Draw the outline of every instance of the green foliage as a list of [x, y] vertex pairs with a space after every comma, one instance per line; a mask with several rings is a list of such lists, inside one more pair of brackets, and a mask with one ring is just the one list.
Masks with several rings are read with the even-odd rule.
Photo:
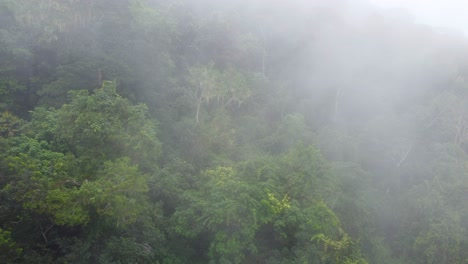
[[70, 103], [63, 105], [59, 110], [45, 113], [40, 109], [32, 113], [35, 116], [48, 120], [48, 122], [42, 122], [32, 123], [43, 127], [48, 123], [47, 128], [53, 136], [53, 140], [59, 149], [70, 151], [91, 169], [106, 160], [127, 156], [135, 163], [139, 164], [143, 170], [153, 170], [159, 157], [160, 144], [156, 136], [156, 127], [155, 123], [147, 119], [146, 114], [147, 108], [143, 104], [134, 106], [127, 100], [116, 94], [115, 82], [105, 81], [102, 88], [96, 90], [93, 95], [89, 95], [87, 91], [82, 90], [70, 93]]
[[68, 169], [73, 166], [71, 158], [59, 153], [48, 150], [48, 145], [45, 141], [40, 142], [29, 138], [24, 137], [16, 139], [18, 143], [17, 147], [12, 147], [3, 161], [7, 167], [10, 178], [10, 182], [6, 185], [4, 190], [22, 204], [24, 208], [33, 210], [41, 214], [49, 214], [53, 216], [57, 224], [64, 225], [75, 225], [85, 223], [89, 218], [81, 204], [77, 202], [78, 192], [77, 187], [79, 183], [69, 175]]
[[312, 134], [310, 130], [305, 122], [303, 114], [295, 113], [293, 114], [289, 114], [282, 119], [275, 132], [273, 133], [265, 140], [266, 148], [273, 153], [283, 153], [296, 146], [302, 144], [312, 144]]
[[[290, 252], [291, 247], [300, 251], [321, 233], [340, 242], [339, 234], [350, 241], [349, 237], [341, 230], [338, 218], [322, 199], [318, 186], [326, 186], [327, 169], [317, 151], [311, 147], [294, 149], [280, 158], [271, 158], [241, 165], [238, 170], [232, 167], [218, 167], [213, 170], [207, 170], [201, 174], [196, 191], [188, 191], [183, 195], [184, 199], [174, 215], [176, 232], [187, 237], [195, 237], [203, 232], [210, 232], [213, 237], [209, 247], [208, 255], [213, 263], [238, 263], [249, 262], [275, 250]], [[336, 249], [341, 254], [352, 259], [358, 256], [356, 249], [350, 246], [345, 249]], [[309, 253], [319, 258], [317, 251], [329, 256], [325, 249], [316, 248], [316, 253]], [[295, 255], [283, 254], [281, 258], [292, 260]], [[277, 246], [266, 246], [266, 241]]]
[[58, 108], [65, 104], [69, 98], [69, 91], [75, 91], [83, 89], [90, 91], [101, 87], [105, 80], [120, 80], [125, 79], [125, 82], [131, 82], [128, 66], [119, 62], [112, 58], [102, 54], [96, 55], [85, 54], [81, 55], [77, 52], [77, 54], [71, 54], [67, 60], [66, 64], [58, 66], [52, 79], [38, 90], [38, 94], [41, 98], [39, 104], [45, 106]]
[[199, 117], [202, 105], [204, 105], [216, 100], [217, 104], [222, 108], [227, 106], [233, 103], [237, 103], [239, 106], [253, 94], [247, 77], [239, 71], [233, 68], [229, 68], [223, 71], [220, 71], [215, 68], [213, 62], [209, 65], [205, 66], [197, 66], [189, 68], [189, 82], [190, 88], [188, 92], [196, 107], [195, 119], [197, 124], [199, 121]]
[[[145, 242], [141, 242], [134, 236], [125, 236], [129, 239], [109, 242], [104, 249], [96, 249], [104, 237], [120, 230], [131, 228], [143, 221], [146, 211], [153, 206], [148, 201], [148, 190], [149, 172], [155, 173], [161, 145], [156, 137], [155, 123], [147, 119], [145, 105], [132, 106], [129, 101], [116, 94], [113, 82], [106, 82], [93, 96], [84, 91], [72, 93], [70, 104], [66, 104], [58, 110], [39, 108], [32, 113], [32, 119], [20, 131], [20, 120], [8, 113], [3, 114], [2, 147], [7, 147], [6, 152], [0, 156], [0, 164], [5, 178], [1, 182], [0, 194], [12, 204], [17, 204], [16, 215], [6, 219], [5, 225], [12, 228], [15, 234], [22, 235], [21, 225], [33, 225], [33, 231], [37, 238], [24, 243], [25, 249], [21, 259], [29, 263], [35, 254], [34, 245], [42, 245], [39, 253], [43, 261], [58, 257], [66, 251], [67, 255], [62, 257], [73, 262], [92, 262], [98, 258], [106, 259], [108, 255], [121, 249], [124, 262], [130, 261], [147, 262], [157, 257]], [[55, 257], [48, 253], [51, 248], [62, 248]], [[74, 240], [77, 235], [87, 238], [88, 242], [82, 243]], [[79, 251], [94, 249], [92, 254], [80, 255]], [[147, 223], [142, 230], [154, 229], [153, 224]], [[116, 262], [112, 256], [109, 261]], [[18, 135], [22, 131], [26, 135]], [[133, 251], [132, 247], [141, 251]], [[140, 165], [146, 172], [142, 172]]]
[[3, 252], [0, 256], [0, 261], [2, 261], [2, 263], [15, 263], [15, 260], [17, 260], [22, 250], [16, 243], [16, 242], [12, 240], [10, 231], [2, 230], [4, 229], [0, 228], [0, 252]]
[[24, 102], [24, 94], [21, 93], [26, 89], [24, 73], [25, 73], [24, 69], [25, 65], [31, 62], [32, 55], [30, 51], [21, 40], [21, 34], [16, 31], [16, 24], [13, 16], [14, 2], [10, 1], [0, 1], [0, 16], [2, 17], [0, 20], [0, 76], [0, 111], [17, 111], [22, 108], [15, 104], [17, 104], [22, 101]]
[[147, 177], [141, 174], [136, 166], [131, 166], [129, 158], [124, 158], [111, 162], [107, 162], [103, 165], [104, 169], [97, 171], [97, 179], [93, 181], [89, 181], [85, 180], [80, 187], [80, 195], [85, 205], [91, 206], [98, 216], [102, 216], [118, 226], [125, 226], [136, 221], [146, 205], [146, 193], [148, 192]]
[[0, 116], [0, 136], [5, 138], [6, 137], [11, 137], [19, 133], [23, 121], [9, 112], [2, 112]]

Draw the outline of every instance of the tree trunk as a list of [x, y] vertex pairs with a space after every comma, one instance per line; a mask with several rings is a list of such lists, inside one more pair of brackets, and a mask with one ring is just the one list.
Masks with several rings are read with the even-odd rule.
[[199, 120], [199, 114], [201, 106], [202, 101], [201, 100], [197, 102], [196, 117], [196, 124], [198, 124]]

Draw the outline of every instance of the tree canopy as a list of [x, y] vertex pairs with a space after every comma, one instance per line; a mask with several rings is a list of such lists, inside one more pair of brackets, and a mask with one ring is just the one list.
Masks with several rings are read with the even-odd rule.
[[467, 39], [456, 34], [442, 33], [412, 22], [396, 11], [379, 10], [364, 1], [279, 1], [99, 0], [95, 1], [23, 0], [0, 0], [0, 263], [220, 263], [319, 264], [412, 263], [468, 263], [468, 94]]

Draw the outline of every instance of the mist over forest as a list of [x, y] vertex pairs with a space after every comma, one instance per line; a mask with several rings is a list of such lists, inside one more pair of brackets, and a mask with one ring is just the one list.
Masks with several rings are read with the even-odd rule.
[[179, 264], [185, 263], [350, 264], [415, 264], [468, 263], [468, 65], [468, 40], [460, 33], [440, 31], [416, 22], [410, 13], [396, 9], [381, 9], [364, 0], [67, 0], [0, 0], [0, 263], [142, 263]]

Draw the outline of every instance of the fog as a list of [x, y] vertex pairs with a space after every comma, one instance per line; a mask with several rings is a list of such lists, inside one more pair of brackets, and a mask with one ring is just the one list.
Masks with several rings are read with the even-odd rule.
[[429, 25], [440, 31], [458, 31], [466, 34], [468, 31], [468, 21], [463, 13], [463, 11], [467, 6], [466, 2], [458, 0], [444, 1], [409, 1], [371, 0], [370, 2], [375, 5], [384, 9], [404, 9], [414, 17], [416, 23], [425, 24]]
[[0, 157], [0, 262], [9, 263], [387, 263], [465, 263], [468, 259], [468, 82], [468, 20], [462, 15], [465, 5], [462, 1], [306, 0], [120, 0], [116, 1], [0, 0]]

